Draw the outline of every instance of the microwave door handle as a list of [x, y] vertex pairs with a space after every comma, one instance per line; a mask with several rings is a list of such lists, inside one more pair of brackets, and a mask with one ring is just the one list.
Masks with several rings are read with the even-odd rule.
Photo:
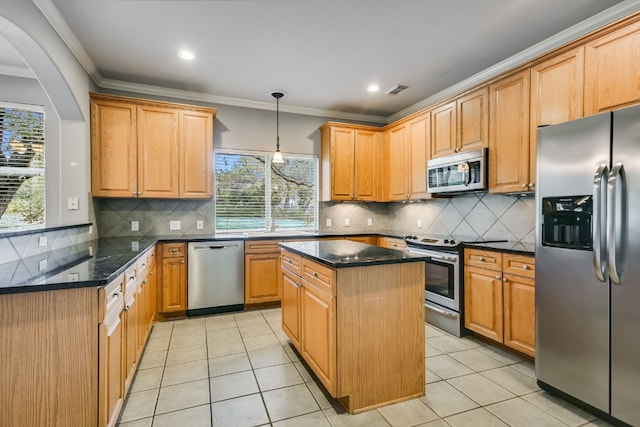
[[[626, 182], [624, 168], [622, 163], [617, 163], [612, 169], [608, 178], [608, 190], [607, 235], [608, 257], [608, 265], [609, 275], [612, 281], [616, 284], [622, 284], [622, 269], [618, 259], [619, 256], [624, 256], [623, 243], [626, 233], [626, 226], [627, 220], [626, 215]], [[618, 189], [620, 189], [620, 198], [618, 198]], [[620, 211], [618, 215], [618, 208]]]
[[606, 229], [605, 225], [607, 218], [606, 212], [607, 200], [606, 184], [602, 185], [603, 181], [608, 177], [608, 168], [606, 164], [601, 164], [596, 170], [593, 181], [593, 222], [592, 226], [593, 242], [593, 264], [594, 272], [598, 280], [602, 282], [606, 282], [606, 263], [604, 260], [604, 244], [606, 240]]
[[464, 175], [464, 185], [467, 186], [470, 184], [471, 177], [470, 170], [470, 163], [467, 161], [463, 163], [466, 165]]

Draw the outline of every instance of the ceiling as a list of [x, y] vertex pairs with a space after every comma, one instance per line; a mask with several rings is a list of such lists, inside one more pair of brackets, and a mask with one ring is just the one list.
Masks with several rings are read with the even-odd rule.
[[[100, 87], [148, 88], [148, 85], [181, 91], [186, 95], [201, 94], [221, 103], [274, 105], [270, 91], [283, 89], [287, 94], [280, 102], [281, 108], [292, 106], [310, 111], [348, 113], [365, 118], [387, 118], [529, 47], [616, 4], [622, 0], [237, 0], [33, 0], [52, 23]], [[0, 71], [16, 68], [16, 58], [0, 38]], [[180, 48], [194, 51], [196, 59], [188, 62], [177, 57]], [[398, 83], [410, 87], [394, 97], [384, 93]], [[382, 89], [377, 93], [368, 93], [365, 88], [374, 82]]]

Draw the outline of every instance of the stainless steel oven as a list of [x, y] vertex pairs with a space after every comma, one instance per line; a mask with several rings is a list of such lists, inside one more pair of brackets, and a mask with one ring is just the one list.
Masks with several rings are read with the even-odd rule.
[[407, 251], [430, 257], [425, 263], [425, 321], [434, 325], [454, 335], [459, 336], [463, 333], [462, 295], [460, 255], [458, 250], [454, 248], [443, 250], [436, 250], [413, 246], [408, 242]]

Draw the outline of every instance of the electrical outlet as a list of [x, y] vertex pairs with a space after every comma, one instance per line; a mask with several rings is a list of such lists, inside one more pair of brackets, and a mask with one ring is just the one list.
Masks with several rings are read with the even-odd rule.
[[327, 218], [326, 221], [326, 227], [330, 227], [332, 226], [332, 222], [331, 218]]
[[173, 231], [177, 230], [181, 230], [181, 221], [179, 220], [174, 220], [169, 222], [169, 229]]
[[88, 230], [88, 234], [92, 234], [93, 232], [93, 227], [94, 226], [90, 225]]
[[350, 225], [350, 220], [349, 218], [345, 218], [344, 223], [345, 227], [349, 227]]
[[135, 252], [139, 251], [139, 242], [137, 241], [132, 241], [131, 244], [131, 251]]
[[38, 242], [39, 247], [42, 247], [47, 245], [47, 236], [40, 236]]
[[196, 223], [196, 229], [199, 230], [203, 230], [204, 226], [203, 220], [197, 220]]
[[418, 228], [422, 228], [422, 221], [423, 220], [419, 219], [417, 221], [417, 226]]
[[79, 201], [78, 197], [68, 197], [68, 207], [67, 205], [68, 210], [78, 210], [79, 208]]
[[135, 220], [131, 221], [131, 231], [139, 231], [139, 221]]
[[367, 218], [367, 226], [372, 226], [373, 224], [372, 218]]
[[70, 272], [72, 273], [68, 273], [68, 282], [75, 282], [79, 281], [79, 273], [75, 272]]
[[39, 271], [42, 271], [46, 269], [47, 267], [47, 259], [43, 259], [39, 261], [38, 265]]

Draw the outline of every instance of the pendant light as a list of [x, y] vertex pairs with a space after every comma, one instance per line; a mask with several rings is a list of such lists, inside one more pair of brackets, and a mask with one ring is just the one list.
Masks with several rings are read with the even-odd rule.
[[277, 128], [276, 150], [273, 155], [272, 163], [277, 164], [281, 164], [285, 162], [280, 151], [279, 146], [279, 99], [284, 96], [284, 92], [280, 91], [274, 91], [270, 93], [276, 100], [276, 108]]

